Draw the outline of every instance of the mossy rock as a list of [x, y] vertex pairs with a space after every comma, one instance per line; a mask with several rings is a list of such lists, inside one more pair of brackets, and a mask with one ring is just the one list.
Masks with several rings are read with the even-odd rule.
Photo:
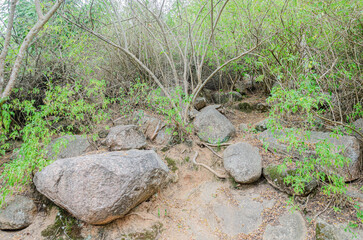
[[316, 230], [315, 228], [316, 236], [316, 240], [342, 240], [363, 239], [363, 230], [360, 228], [347, 228], [346, 223], [334, 223], [336, 224], [329, 223], [320, 218], [316, 219]]
[[323, 223], [317, 223], [316, 228], [316, 240], [339, 240], [335, 235], [334, 231], [325, 224]]
[[165, 161], [166, 161], [168, 166], [170, 169], [171, 170], [174, 172], [177, 170], [178, 170], [177, 163], [176, 165], [176, 160], [173, 159], [167, 156], [165, 157]]
[[237, 109], [243, 112], [247, 113], [251, 113], [254, 109], [254, 108], [251, 104], [244, 102], [238, 104], [238, 108]]
[[270, 165], [263, 169], [263, 174], [266, 179], [271, 185], [279, 190], [288, 194], [291, 195], [305, 196], [307, 195], [314, 190], [317, 186], [317, 181], [315, 180], [311, 180], [310, 182], [306, 182], [303, 190], [302, 193], [296, 193], [293, 188], [291, 184], [287, 184], [284, 180], [287, 176], [294, 176], [296, 175], [296, 171], [295, 169], [287, 170], [281, 172], [280, 169], [280, 165]]
[[44, 230], [40, 233], [46, 239], [67, 239], [78, 240], [85, 239], [81, 236], [81, 232], [80, 221], [75, 218], [69, 214], [69, 213], [62, 209], [60, 209], [56, 217], [54, 224], [50, 225]]

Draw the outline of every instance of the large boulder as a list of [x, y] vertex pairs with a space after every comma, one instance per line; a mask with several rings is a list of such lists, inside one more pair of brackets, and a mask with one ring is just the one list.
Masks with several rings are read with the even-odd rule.
[[[336, 173], [340, 176], [344, 177], [345, 181], [351, 181], [356, 179], [361, 176], [362, 163], [362, 151], [359, 142], [355, 137], [351, 136], [339, 136], [339, 138], [331, 137], [330, 133], [324, 132], [320, 132], [312, 131], [310, 134], [310, 138], [305, 140], [306, 146], [313, 146], [317, 143], [321, 141], [326, 141], [334, 145], [334, 149], [330, 149], [335, 153], [340, 153], [351, 160], [348, 166], [341, 167], [337, 168], [326, 168], [327, 171]], [[296, 150], [292, 149], [288, 152], [288, 145], [280, 140], [279, 141], [280, 137], [285, 137], [287, 133], [281, 132], [274, 134], [270, 131], [264, 131], [258, 136], [260, 140], [264, 143], [268, 145], [268, 149], [278, 153], [296, 157], [296, 158], [301, 159], [304, 157], [315, 155], [317, 153], [312, 149], [307, 151], [301, 154]], [[303, 137], [297, 133], [297, 138], [300, 139]]]
[[230, 174], [236, 182], [243, 183], [251, 183], [259, 179], [261, 175], [262, 169], [262, 163], [258, 148], [254, 147], [248, 143], [242, 142], [231, 145], [227, 147], [223, 154], [223, 159], [224, 167]]
[[198, 133], [198, 136], [204, 141], [211, 143], [222, 143], [228, 141], [235, 133], [235, 128], [231, 122], [223, 115], [219, 111], [214, 108], [210, 107], [206, 107], [198, 114], [194, 120], [194, 125]]
[[287, 176], [291, 175], [295, 176], [297, 174], [295, 169], [292, 169], [280, 171], [279, 167], [281, 166], [279, 165], [272, 165], [265, 167], [263, 170], [263, 174], [269, 184], [281, 191], [286, 193], [290, 195], [297, 195], [306, 196], [318, 186], [318, 182], [314, 179], [304, 183], [306, 185], [305, 186], [302, 190], [302, 192], [295, 192], [293, 187], [291, 184], [287, 184], [284, 180]]
[[47, 148], [47, 154], [49, 158], [56, 159], [75, 157], [82, 155], [91, 150], [92, 150], [92, 146], [86, 136], [82, 135], [66, 135], [55, 139], [51, 141]]
[[121, 126], [116, 126], [110, 129], [109, 133], [104, 142], [107, 147], [111, 150], [114, 151], [134, 149], [138, 149], [142, 148], [146, 146], [146, 139], [142, 132], [139, 131], [137, 126], [135, 125], [119, 125]]
[[57, 161], [46, 167], [35, 175], [34, 179], [34, 183], [38, 191], [43, 194], [56, 204], [65, 209], [77, 218], [90, 224], [105, 224], [115, 219], [123, 217], [126, 214], [133, 208], [153, 195], [166, 179], [169, 170], [165, 164], [153, 150], [130, 150], [128, 151], [110, 152], [101, 154], [89, 155], [73, 158], [62, 159]]
[[33, 221], [35, 217], [37, 210], [36, 206], [32, 200], [24, 196], [15, 196], [8, 198], [5, 202], [4, 207], [0, 211], [0, 230], [19, 230], [28, 227]]

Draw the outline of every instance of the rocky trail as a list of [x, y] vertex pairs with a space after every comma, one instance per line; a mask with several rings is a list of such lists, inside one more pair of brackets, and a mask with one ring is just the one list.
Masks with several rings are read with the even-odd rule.
[[[119, 122], [117, 127], [104, 134], [102, 142], [105, 145], [94, 151], [84, 138], [71, 139], [63, 157], [67, 159], [81, 155], [86, 159], [110, 151], [124, 151], [128, 149], [140, 148], [154, 151], [169, 168], [168, 176], [160, 184], [154, 179], [163, 179], [163, 173], [157, 174], [152, 169], [149, 181], [162, 186], [156, 193], [142, 195], [133, 209], [122, 217], [105, 224], [95, 221], [98, 225], [88, 224], [92, 220], [67, 222], [69, 218], [62, 217], [64, 213], [39, 194], [30, 189], [23, 195], [34, 200], [38, 207], [24, 210], [16, 203], [11, 210], [11, 204], [0, 212], [0, 225], [7, 221], [13, 222], [29, 220], [28, 227], [21, 230], [0, 231], [0, 239], [93, 239], [97, 240], [116, 239], [190, 239], [200, 240], [237, 239], [291, 240], [320, 239], [351, 239], [355, 235], [359, 239], [363, 239], [363, 229], [353, 229], [353, 234], [343, 230], [352, 217], [349, 213], [349, 205], [340, 213], [327, 208], [331, 203], [330, 199], [317, 190], [311, 189], [312, 193], [306, 196], [294, 196], [299, 210], [288, 204], [289, 197], [284, 188], [280, 188], [265, 178], [263, 172], [268, 166], [281, 163], [284, 156], [264, 149], [259, 137], [265, 129], [262, 122], [268, 115], [263, 109], [264, 99], [255, 97], [228, 107], [217, 108], [208, 106], [206, 117], [202, 117], [197, 113], [195, 123], [200, 139], [214, 143], [216, 139], [230, 138], [227, 146], [214, 146], [199, 144], [199, 140], [177, 144], [171, 146], [166, 144], [168, 135], [157, 116], [145, 112], [137, 123], [138, 127], [128, 127], [129, 122]], [[75, 182], [68, 182], [64, 185], [63, 190], [75, 189], [75, 191], [62, 194], [62, 179], [53, 185], [48, 178], [44, 178], [45, 184], [51, 185], [46, 191], [39, 185], [42, 175], [37, 175], [36, 188], [57, 204], [71, 209], [75, 201], [79, 208], [101, 199], [82, 192], [88, 190], [81, 187], [82, 174], [76, 172]], [[359, 189], [362, 185], [362, 180], [357, 180], [349, 185], [349, 193], [362, 204], [363, 194]], [[105, 181], [99, 180], [108, 191], [117, 191], [112, 175], [107, 172]], [[207, 165], [219, 174], [228, 177], [224, 179], [218, 177], [210, 171], [193, 163], [198, 151], [197, 162]], [[130, 195], [130, 199], [112, 203], [112, 207], [118, 204], [122, 206], [132, 198]], [[110, 201], [114, 194], [100, 192], [107, 197], [106, 201]], [[71, 224], [73, 228], [72, 236], [64, 229]], [[96, 168], [95, 173], [101, 175], [107, 171]], [[85, 219], [91, 219], [98, 214], [97, 206], [95, 212]], [[143, 188], [143, 183], [139, 183], [145, 194], [149, 186]], [[261, 106], [256, 108], [249, 107], [245, 110], [247, 105]], [[99, 183], [88, 182], [90, 187]], [[240, 156], [244, 156], [244, 162], [240, 160]], [[11, 213], [18, 216], [13, 219]], [[223, 124], [224, 118], [229, 122]], [[133, 154], [125, 152], [128, 157]], [[76, 211], [73, 215], [82, 214]], [[117, 214], [111, 211], [108, 215]], [[154, 169], [164, 169], [160, 166]], [[48, 174], [54, 174], [57, 169]], [[228, 172], [234, 177], [229, 177]]]

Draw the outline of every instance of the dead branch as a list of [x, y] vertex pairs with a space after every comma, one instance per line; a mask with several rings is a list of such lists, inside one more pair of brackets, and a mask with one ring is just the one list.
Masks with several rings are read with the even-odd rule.
[[195, 155], [192, 160], [192, 162], [196, 165], [201, 166], [205, 168], [211, 172], [212, 173], [219, 178], [224, 179], [228, 178], [224, 175], [222, 175], [218, 173], [212, 169], [208, 166], [202, 163], [200, 163], [196, 162], [196, 158], [198, 157], [198, 152], [196, 151]]

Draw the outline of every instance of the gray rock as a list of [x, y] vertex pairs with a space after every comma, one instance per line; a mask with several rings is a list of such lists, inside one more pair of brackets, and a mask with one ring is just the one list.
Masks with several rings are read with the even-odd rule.
[[248, 74], [245, 74], [242, 79], [237, 80], [235, 84], [235, 88], [241, 93], [245, 93], [248, 91], [246, 90], [251, 90], [254, 86], [254, 82], [252, 77]]
[[262, 169], [262, 164], [261, 157], [259, 153], [259, 150], [248, 143], [241, 142], [231, 145], [227, 147], [223, 154], [223, 159], [224, 167], [230, 174], [236, 182], [243, 183], [251, 183], [259, 179], [261, 175]]
[[62, 159], [57, 161], [46, 167], [35, 175], [34, 179], [34, 183], [38, 191], [43, 194], [56, 204], [65, 209], [77, 218], [90, 224], [105, 224], [125, 215], [133, 208], [153, 195], [166, 179], [169, 170], [154, 151], [148, 150], [128, 150], [130, 151], [112, 152], [101, 154], [89, 155], [73, 158]]
[[266, 179], [271, 185], [279, 190], [284, 192], [290, 195], [293, 195], [306, 196], [318, 186], [318, 184], [316, 180], [312, 180], [308, 182], [304, 182], [305, 186], [302, 192], [298, 193], [296, 193], [291, 185], [292, 184], [286, 184], [283, 179], [289, 175], [296, 175], [296, 170], [293, 169], [280, 172], [279, 167], [281, 165], [270, 165], [263, 169], [263, 174]]
[[262, 132], [264, 131], [267, 130], [267, 124], [269, 120], [270, 119], [265, 119], [255, 124], [254, 127], [257, 130], [255, 131]]
[[168, 132], [167, 129], [167, 127], [162, 128], [160, 131], [159, 130], [154, 140], [155, 142], [156, 143], [160, 145], [164, 145], [169, 143], [172, 139], [172, 131]]
[[279, 218], [279, 225], [275, 226], [268, 225], [263, 236], [263, 240], [305, 240], [305, 239], [307, 235], [307, 230], [304, 219], [299, 212], [295, 211], [294, 213], [287, 212]]
[[333, 225], [328, 223], [319, 217], [316, 221], [316, 240], [346, 240], [359, 239], [363, 239], [363, 229], [350, 229], [351, 232], [343, 230], [346, 228], [346, 224], [339, 224]]
[[242, 96], [240, 93], [232, 91], [233, 92], [223, 92], [217, 91], [213, 93], [212, 92], [213, 101], [216, 103], [220, 104], [224, 104], [230, 101], [238, 101], [242, 100], [243, 97]]
[[22, 196], [13, 196], [5, 201], [5, 205], [0, 211], [0, 230], [18, 230], [23, 229], [29, 226], [33, 221], [35, 217], [37, 210], [36, 206], [32, 200], [26, 197]]
[[197, 115], [194, 121], [194, 125], [198, 133], [198, 136], [204, 141], [212, 143], [222, 143], [228, 141], [235, 133], [235, 128], [231, 122], [223, 115], [214, 108], [206, 107]]
[[264, 112], [270, 111], [269, 110], [269, 106], [267, 104], [261, 103], [257, 103], [254, 107], [257, 111]]
[[206, 106], [206, 99], [203, 97], [199, 97], [197, 98], [196, 99], [194, 104], [194, 108], [199, 111], [200, 110]]
[[[307, 145], [313, 145], [320, 141], [326, 140], [335, 146], [335, 149], [331, 149], [336, 153], [343, 153], [343, 155], [351, 160], [348, 166], [338, 168], [334, 168], [324, 169], [329, 172], [333, 172], [345, 178], [345, 181], [351, 181], [356, 179], [360, 177], [361, 173], [361, 169], [362, 153], [359, 142], [355, 137], [351, 136], [340, 136], [339, 139], [332, 137], [330, 137], [330, 133], [312, 131], [310, 135], [310, 139], [306, 141]], [[268, 144], [268, 149], [275, 152], [282, 154], [287, 154], [302, 159], [305, 155], [305, 157], [310, 156], [317, 154], [313, 150], [305, 152], [303, 155], [300, 155], [298, 151], [294, 150], [287, 152], [287, 145], [278, 140], [278, 137], [274, 136], [271, 131], [264, 131], [258, 136], [261, 141]], [[277, 136], [285, 136], [285, 133], [281, 132]], [[301, 136], [297, 136], [297, 138], [301, 138]], [[343, 149], [339, 148], [343, 145]]]
[[55, 139], [51, 141], [47, 148], [48, 152], [47, 153], [48, 157], [54, 159], [60, 159], [65, 158], [76, 157], [86, 153], [87, 152], [93, 149], [92, 148], [92, 147], [86, 136], [80, 135], [66, 135]]
[[[359, 118], [361, 119], [356, 120], [353, 124], [355, 128], [355, 130], [359, 131], [362, 135], [363, 134], [363, 118]], [[361, 137], [358, 133], [354, 132], [353, 132], [355, 136], [363, 141], [363, 140], [362, 136]]]
[[147, 114], [146, 115], [144, 111], [138, 111], [133, 114], [133, 123], [137, 125], [142, 132], [144, 132], [147, 138], [150, 139], [152, 138], [155, 132], [155, 130], [159, 129], [155, 138], [156, 143], [159, 144], [167, 144], [172, 138], [172, 134], [168, 134], [166, 131], [167, 127], [163, 121], [157, 118]]
[[110, 129], [109, 133], [104, 142], [105, 144], [110, 150], [115, 151], [121, 150], [138, 149], [142, 148], [146, 146], [146, 139], [142, 132], [139, 131], [137, 126], [135, 125], [119, 125], [121, 126], [116, 126]]

